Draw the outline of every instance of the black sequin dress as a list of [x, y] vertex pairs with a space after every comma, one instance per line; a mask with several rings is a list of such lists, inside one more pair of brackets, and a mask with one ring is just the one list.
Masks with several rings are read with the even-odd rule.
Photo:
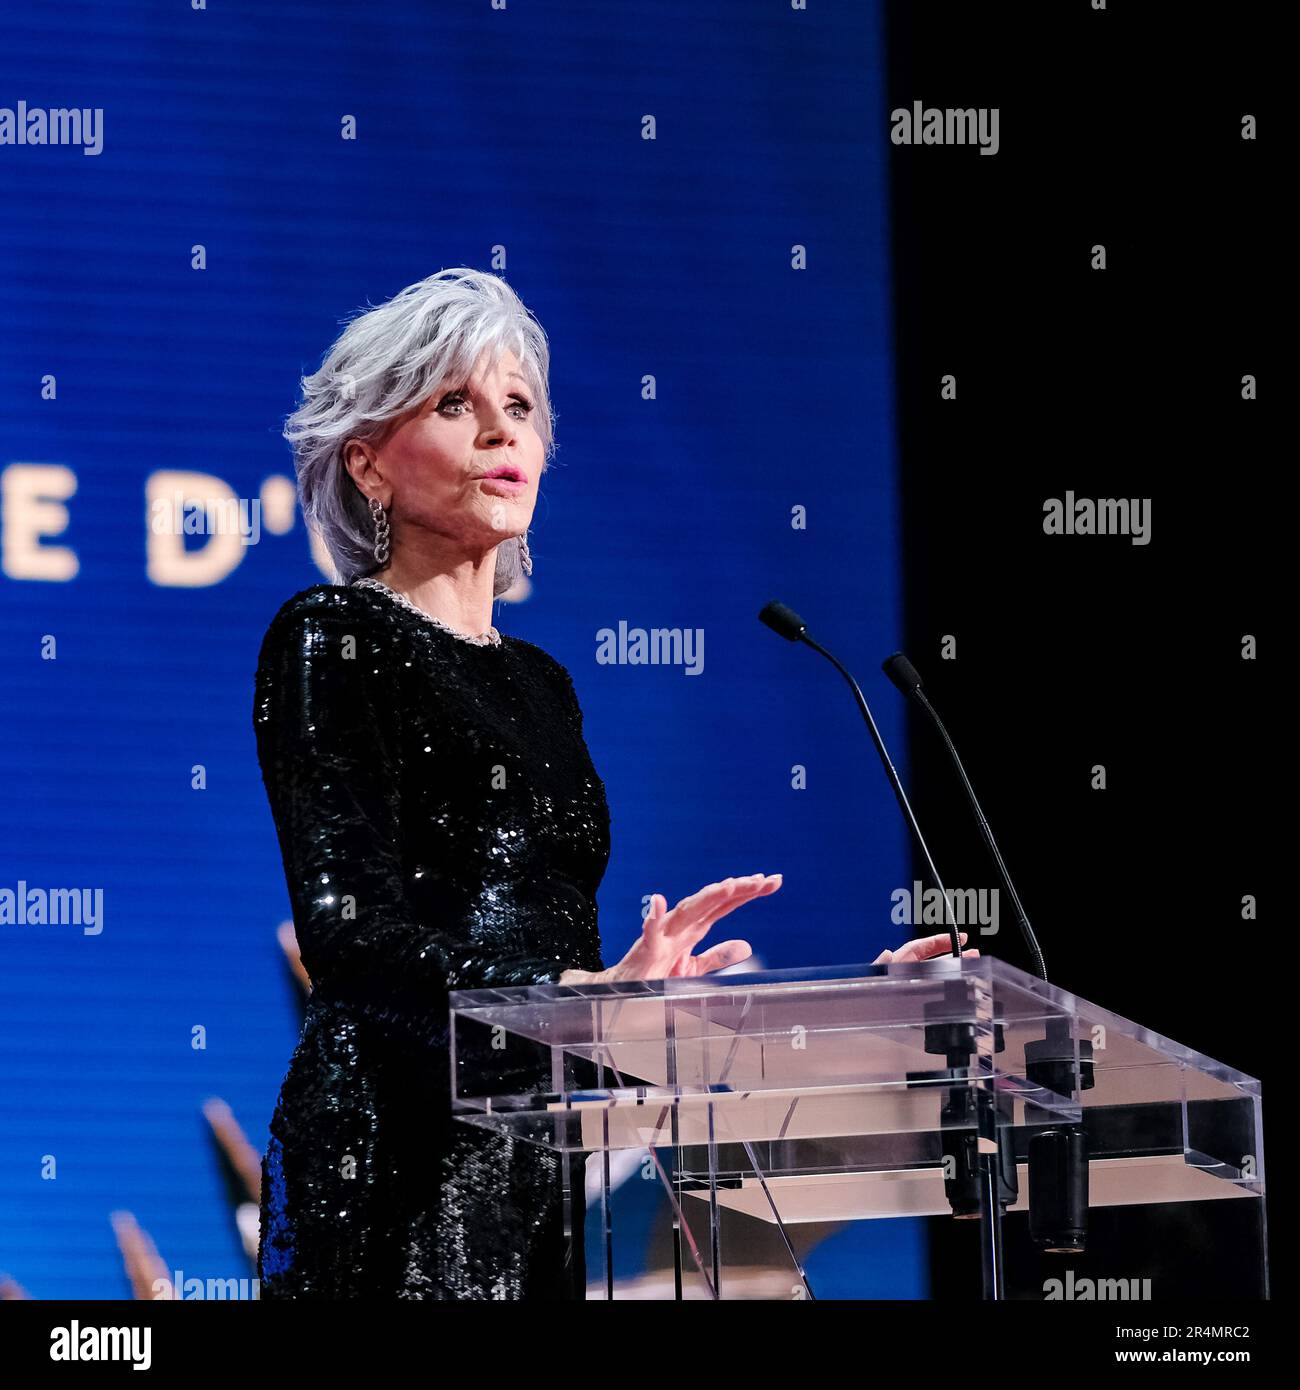
[[253, 714], [259, 759], [280, 843], [301, 955], [313, 985], [301, 1036], [279, 1094], [263, 1168], [259, 1273], [261, 1298], [551, 1299], [579, 1297], [564, 1236], [558, 1154], [451, 1118], [447, 990], [553, 982], [567, 968], [602, 970], [595, 896], [609, 857], [609, 820], [604, 787], [589, 758], [573, 683], [563, 665], [531, 643], [504, 635], [499, 646], [475, 646], [371, 588], [318, 585], [291, 598], [273, 618], [261, 646]]

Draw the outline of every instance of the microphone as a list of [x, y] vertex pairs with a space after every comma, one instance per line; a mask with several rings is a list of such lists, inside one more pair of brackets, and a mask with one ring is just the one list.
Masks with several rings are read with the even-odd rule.
[[861, 689], [851, 673], [828, 651], [808, 635], [806, 625], [798, 614], [786, 605], [775, 600], [766, 604], [758, 615], [759, 619], [772, 630], [792, 642], [803, 642], [828, 659], [849, 683], [884, 767], [885, 772], [916, 843], [944, 902], [953, 956], [961, 958], [961, 944], [950, 901], [913, 811]]
[[1048, 979], [1043, 955], [1001, 854], [953, 742], [939, 716], [923, 690], [919, 673], [904, 653], [896, 652], [882, 663], [883, 672], [904, 695], [913, 699], [924, 709], [937, 729], [954, 764], [977, 821], [980, 832], [1009, 896], [1023, 937], [1033, 959], [1035, 972], [1044, 982]]

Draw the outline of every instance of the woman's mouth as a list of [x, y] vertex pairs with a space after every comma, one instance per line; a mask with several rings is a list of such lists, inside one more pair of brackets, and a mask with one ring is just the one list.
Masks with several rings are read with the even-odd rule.
[[527, 487], [527, 482], [523, 477], [507, 473], [492, 474], [479, 479], [484, 490], [498, 495], [513, 496], [525, 491]]
[[503, 462], [479, 477], [485, 490], [496, 495], [511, 496], [516, 495], [526, 489], [527, 485], [526, 475], [521, 467], [513, 463]]

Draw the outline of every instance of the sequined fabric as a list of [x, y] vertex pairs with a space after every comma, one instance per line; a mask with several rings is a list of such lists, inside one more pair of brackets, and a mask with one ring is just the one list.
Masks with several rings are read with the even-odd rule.
[[447, 990], [553, 981], [567, 968], [602, 970], [595, 896], [610, 854], [606, 793], [585, 746], [580, 709], [568, 671], [540, 648], [508, 635], [499, 646], [474, 646], [436, 627], [377, 590], [318, 585], [291, 598], [273, 618], [261, 646], [253, 714], [259, 760], [280, 843], [302, 960], [313, 983], [301, 1035], [279, 1094], [263, 1167], [261, 1298], [553, 1299], [569, 1297], [557, 1155], [451, 1119]]

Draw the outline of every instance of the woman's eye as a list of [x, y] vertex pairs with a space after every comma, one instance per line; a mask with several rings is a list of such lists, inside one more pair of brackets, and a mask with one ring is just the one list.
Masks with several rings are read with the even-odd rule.
[[[519, 419], [526, 419], [534, 408], [532, 402], [521, 399], [512, 399], [507, 406], [507, 410], [523, 412], [513, 417]], [[442, 412], [453, 406], [461, 406], [469, 404], [463, 396], [456, 394], [443, 397], [437, 409]]]

